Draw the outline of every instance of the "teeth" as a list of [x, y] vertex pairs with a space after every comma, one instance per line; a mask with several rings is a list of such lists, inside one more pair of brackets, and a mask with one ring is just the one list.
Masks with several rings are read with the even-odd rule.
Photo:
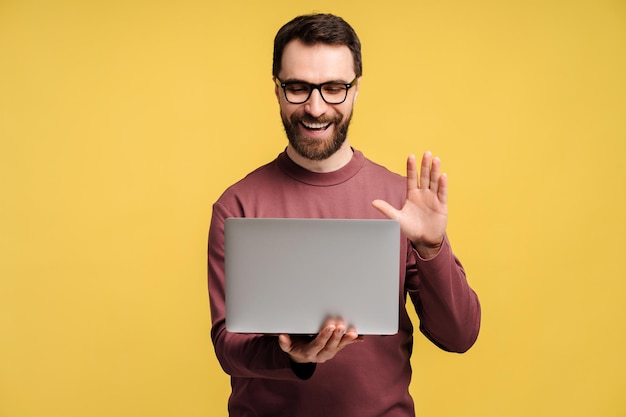
[[329, 123], [311, 123], [303, 122], [303, 125], [308, 128], [311, 129], [320, 129], [325, 128], [331, 124]]

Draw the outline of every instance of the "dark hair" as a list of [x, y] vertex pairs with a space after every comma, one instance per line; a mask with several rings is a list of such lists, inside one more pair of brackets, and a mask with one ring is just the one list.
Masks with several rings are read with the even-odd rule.
[[299, 16], [287, 23], [278, 31], [274, 40], [273, 63], [272, 74], [277, 77], [281, 69], [282, 57], [285, 46], [292, 40], [297, 39], [307, 45], [323, 44], [336, 45], [344, 45], [348, 47], [352, 53], [354, 64], [354, 68], [357, 78], [362, 75], [361, 45], [358, 36], [352, 27], [340, 17], [330, 14], [312, 14]]

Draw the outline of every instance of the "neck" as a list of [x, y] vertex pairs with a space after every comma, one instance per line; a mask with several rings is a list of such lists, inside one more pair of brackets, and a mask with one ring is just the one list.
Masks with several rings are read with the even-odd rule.
[[317, 173], [324, 173], [336, 171], [349, 163], [353, 155], [353, 151], [347, 140], [346, 140], [340, 149], [328, 158], [323, 160], [312, 160], [304, 157], [298, 153], [289, 144], [286, 150], [287, 154], [293, 162], [309, 171]]

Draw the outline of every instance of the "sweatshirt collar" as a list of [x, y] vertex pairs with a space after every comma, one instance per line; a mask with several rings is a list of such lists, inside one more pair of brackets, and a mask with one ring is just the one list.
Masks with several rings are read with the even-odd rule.
[[348, 163], [338, 170], [326, 173], [318, 173], [309, 171], [293, 162], [284, 150], [277, 158], [279, 168], [288, 176], [300, 182], [315, 186], [330, 186], [339, 184], [348, 180], [358, 173], [365, 163], [365, 156], [359, 151], [353, 149], [353, 155], [351, 159]]

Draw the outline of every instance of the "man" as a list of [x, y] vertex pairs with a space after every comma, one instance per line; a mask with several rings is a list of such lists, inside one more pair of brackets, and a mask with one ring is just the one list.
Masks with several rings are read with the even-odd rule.
[[[464, 353], [477, 339], [480, 322], [480, 308], [478, 298], [467, 283], [462, 266], [453, 254], [445, 233], [447, 218], [447, 179], [440, 169], [440, 161], [427, 152], [422, 157], [419, 180], [415, 157], [408, 157], [406, 179], [393, 173], [367, 159], [348, 144], [347, 133], [362, 74], [360, 42], [355, 32], [343, 19], [332, 15], [318, 14], [298, 17], [281, 28], [275, 38], [273, 70], [276, 97], [289, 143], [285, 151], [274, 160], [227, 189], [214, 205], [209, 238], [209, 289], [212, 319], [212, 337], [218, 359], [225, 372], [231, 375], [232, 387], [229, 410], [231, 416], [322, 416], [327, 417], [414, 416], [414, 405], [408, 391], [411, 375], [410, 358], [413, 341], [413, 327], [403, 303], [409, 294], [419, 316], [421, 332], [441, 349]], [[229, 217], [344, 218], [374, 219], [387, 217], [398, 220], [404, 237], [401, 252], [399, 333], [392, 336], [358, 336], [358, 329], [349, 328], [340, 320], [329, 321], [314, 338], [302, 338], [284, 334], [280, 336], [237, 334], [225, 330], [224, 255], [224, 220]], [[312, 262], [323, 262], [312, 255]]]

